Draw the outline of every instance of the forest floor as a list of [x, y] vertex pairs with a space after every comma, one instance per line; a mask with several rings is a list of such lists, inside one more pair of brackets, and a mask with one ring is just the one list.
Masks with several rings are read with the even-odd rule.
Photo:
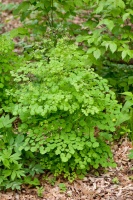
[[[37, 189], [38, 188], [32, 188], [28, 186], [22, 186], [22, 189], [19, 191], [11, 191], [9, 190], [5, 192], [0, 192], [0, 200], [41, 200], [39, 199], [48, 200], [133, 200], [133, 162], [128, 159], [129, 150], [133, 147], [131, 142], [125, 137], [118, 142], [113, 145], [112, 150], [114, 154], [114, 158], [117, 165], [117, 168], [109, 168], [105, 171], [101, 170], [98, 170], [97, 173], [93, 172], [88, 173], [86, 177], [82, 180], [75, 180], [72, 184], [62, 178], [58, 178], [56, 182], [54, 182], [54, 178], [50, 173], [45, 181], [43, 178], [46, 174], [40, 177], [41, 183], [41, 187]], [[0, 24], [4, 24], [1, 30], [5, 32], [17, 27], [21, 24], [18, 20], [14, 18], [11, 12], [2, 12], [0, 15]], [[8, 4], [8, 3], [12, 3], [19, 2], [22, 0], [0, 0], [0, 2]], [[65, 183], [65, 188], [63, 192], [60, 188], [60, 183]], [[38, 197], [39, 193], [39, 189], [40, 189], [42, 197]]]

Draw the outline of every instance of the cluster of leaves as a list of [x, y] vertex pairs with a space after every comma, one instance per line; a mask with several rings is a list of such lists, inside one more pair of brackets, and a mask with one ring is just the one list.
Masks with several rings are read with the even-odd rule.
[[13, 52], [12, 53], [13, 48], [13, 44], [10, 39], [5, 36], [1, 36], [0, 39], [0, 76], [1, 74], [0, 79], [0, 102], [3, 101], [4, 97], [5, 88], [6, 90], [9, 86], [9, 82], [11, 78], [10, 71], [11, 71], [13, 67], [12, 68], [12, 63], [14, 59]]
[[[25, 175], [29, 174], [29, 179], [36, 173], [41, 173], [43, 172], [42, 168], [39, 164], [37, 165], [38, 162], [36, 158], [32, 154], [31, 156], [31, 152], [24, 152], [23, 150], [19, 151], [19, 147], [22, 146], [25, 138], [23, 134], [17, 134], [17, 131], [14, 129], [13, 124], [14, 120], [15, 122], [16, 117], [10, 117], [13, 115], [10, 113], [5, 115], [5, 111], [8, 104], [16, 102], [15, 97], [14, 100], [11, 96], [7, 96], [6, 92], [7, 90], [11, 90], [12, 91], [19, 86], [14, 84], [13, 78], [10, 72], [13, 70], [17, 70], [22, 63], [23, 59], [19, 55], [15, 54], [14, 49], [14, 44], [10, 36], [8, 34], [0, 36], [0, 93], [0, 147], [0, 189], [6, 189], [10, 188], [15, 189], [20, 189], [20, 185], [27, 182], [26, 178], [22, 179]], [[40, 184], [40, 183], [33, 179], [33, 181], [31, 178], [31, 181], [27, 183], [30, 184], [37, 185]], [[32, 157], [33, 159], [34, 157], [33, 162], [32, 161]]]
[[[129, 136], [132, 141], [133, 139], [133, 93], [129, 92], [124, 92], [123, 95], [125, 95], [125, 102], [123, 107], [121, 111], [121, 115], [126, 117], [126, 120], [128, 120], [127, 126], [130, 130], [130, 132]], [[120, 120], [123, 118], [122, 116]], [[122, 120], [125, 121], [125, 119]]]
[[127, 64], [121, 64], [113, 63], [109, 61], [104, 61], [104, 65], [101, 67], [100, 67], [95, 71], [100, 75], [108, 80], [110, 85], [112, 86], [114, 91], [115, 91], [117, 95], [118, 97], [120, 92], [121, 93], [128, 91], [132, 91], [133, 87], [133, 65]]
[[[43, 33], [47, 30], [51, 38], [56, 39], [61, 37], [65, 34], [63, 30], [68, 31], [70, 35], [77, 36], [77, 42], [84, 44], [86, 50], [90, 60], [90, 64], [94, 67], [97, 73], [101, 76], [109, 80], [109, 84], [111, 84], [117, 93], [122, 92], [129, 90], [132, 91], [133, 82], [132, 69], [133, 71], [132, 60], [132, 40], [133, 40], [131, 32], [132, 30], [133, 14], [132, 10], [133, 2], [127, 0], [125, 1], [121, 0], [117, 2], [112, 2], [112, 0], [101, 0], [94, 1], [96, 0], [68, 0], [70, 1], [49, 0], [45, 1], [41, 0], [37, 1], [30, 0], [26, 1], [23, 1], [13, 13], [21, 15], [21, 20], [26, 23], [29, 28], [32, 29], [32, 33], [38, 34], [39, 33]], [[79, 22], [75, 22], [75, 17], [78, 17]], [[82, 24], [79, 23], [81, 19]], [[121, 72], [126, 72], [126, 76], [124, 73]], [[121, 77], [119, 81], [119, 76]], [[130, 67], [127, 66], [130, 64]]]
[[[56, 177], [62, 173], [71, 181], [78, 176], [85, 175], [88, 169], [94, 168], [111, 166], [115, 166], [110, 148], [106, 141], [111, 141], [113, 136], [109, 133], [114, 132], [117, 119], [120, 113], [120, 106], [115, 99], [115, 94], [109, 88], [106, 81], [93, 72], [88, 63], [88, 57], [75, 45], [66, 40], [59, 40], [55, 48], [54, 42], [42, 41], [42, 47], [38, 50], [38, 42], [33, 46], [34, 51], [29, 51], [29, 55], [25, 54], [28, 62], [21, 62], [22, 66], [18, 65], [22, 59], [14, 53], [14, 46], [9, 37], [3, 35], [1, 41], [2, 46], [1, 50], [2, 66], [5, 71], [7, 66], [7, 73], [10, 78], [3, 82], [4, 91], [2, 91], [1, 110], [10, 113], [10, 115], [2, 114], [0, 120], [0, 142], [1, 146], [0, 161], [1, 170], [0, 188], [5, 189], [11, 188], [14, 189], [20, 189], [21, 184], [40, 185], [38, 179], [32, 177], [43, 172], [44, 169], [52, 171]], [[14, 129], [13, 121], [17, 119], [17, 129]], [[5, 56], [6, 52], [8, 56]]]
[[[111, 141], [112, 137], [111, 132], [115, 131], [115, 125], [120, 113], [120, 106], [115, 99], [115, 94], [109, 88], [106, 81], [93, 72], [88, 63], [88, 56], [85, 55], [83, 51], [79, 50], [77, 46], [61, 39], [57, 43], [56, 47], [51, 48], [47, 53], [45, 52], [46, 48], [40, 50], [40, 55], [38, 50], [39, 60], [35, 60], [31, 62], [26, 63], [26, 66], [20, 67], [16, 73], [12, 71], [12, 75], [15, 81], [20, 87], [14, 91], [9, 90], [7, 94], [16, 99], [17, 104], [10, 103], [8, 109], [15, 116], [19, 116], [21, 122], [18, 127], [18, 131], [27, 134], [25, 142], [19, 149], [22, 150], [43, 154], [41, 161], [45, 167], [47, 169], [51, 170], [56, 176], [62, 173], [71, 180], [76, 177], [76, 174], [83, 174], [92, 167], [97, 168], [101, 166], [105, 167], [110, 166], [114, 166], [114, 164], [110, 147], [106, 143], [106, 141]], [[32, 51], [31, 55], [32, 59], [34, 54]], [[96, 135], [96, 129], [98, 130]]]
[[36, 186], [41, 184], [37, 178], [33, 178], [35, 174], [39, 174], [44, 172], [43, 171], [44, 167], [40, 164], [39, 163], [37, 155], [33, 155], [31, 151], [23, 151], [25, 150], [19, 147], [22, 147], [25, 143], [25, 135], [23, 134], [18, 134], [14, 133], [15, 129], [13, 132], [12, 123], [14, 122], [15, 118], [10, 118], [10, 116], [8, 115], [2, 115], [0, 119], [0, 171], [0, 189], [6, 189], [10, 188], [14, 190], [15, 189], [20, 189], [20, 187], [23, 183], [32, 185]]
[[[67, 30], [68, 30], [68, 28], [72, 35], [73, 34], [75, 33], [75, 30], [78, 30], [80, 26], [72, 23], [71, 20], [72, 16], [75, 16], [79, 6], [80, 4], [80, 10], [83, 5], [84, 5], [83, 2], [85, 1], [74, 0], [64, 1], [66, 0], [59, 1], [61, 0], [46, 0], [45, 2], [42, 0], [37, 1], [35, 0], [29, 0], [27, 1], [23, 1], [14, 11], [14, 15], [19, 15], [21, 20], [24, 24], [25, 26], [31, 30], [32, 30], [32, 34], [44, 34], [49, 28], [53, 30], [50, 36], [51, 38], [58, 37], [56, 38], [62, 37], [62, 33]], [[74, 8], [77, 7], [76, 9]]]
[[[116, 88], [117, 92], [120, 92], [121, 90], [126, 91], [129, 89], [129, 85], [133, 86], [133, 79], [132, 72], [133, 68], [132, 63], [132, 55], [133, 49], [132, 44], [133, 38], [131, 33], [132, 31], [133, 14], [132, 9], [133, 5], [133, 1], [127, 1], [129, 0], [123, 1], [122, 0], [115, 2], [117, 1], [107, 0], [108, 1], [103, 0], [97, 1], [88, 1], [88, 4], [90, 12], [88, 17], [83, 25], [87, 32], [77, 36], [77, 42], [84, 42], [87, 48], [87, 53], [89, 56], [93, 66], [100, 75], [109, 79], [111, 84]], [[120, 74], [125, 70], [129, 72], [128, 74], [129, 80], [125, 74]], [[115, 72], [119, 71], [117, 78]], [[118, 76], [121, 76], [120, 81], [118, 80]], [[130, 70], [126, 65], [130, 65]], [[117, 81], [117, 84], [114, 83]], [[130, 89], [132, 90], [132, 86]], [[89, 35], [88, 33], [89, 30]]]
[[10, 73], [11, 70], [17, 70], [15, 69], [19, 68], [20, 63], [22, 63], [22, 59], [20, 59], [20, 57], [14, 53], [14, 44], [9, 35], [8, 34], [4, 35], [1, 35], [0, 38], [0, 111], [3, 104], [7, 104], [9, 103], [9, 99], [6, 97], [5, 92], [6, 94], [6, 89], [12, 88], [13, 86], [13, 81], [12, 77]]

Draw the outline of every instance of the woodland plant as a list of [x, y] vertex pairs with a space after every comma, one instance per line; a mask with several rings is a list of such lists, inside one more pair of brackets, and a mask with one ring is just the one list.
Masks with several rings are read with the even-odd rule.
[[100, 166], [104, 167], [111, 166], [115, 166], [109, 143], [112, 139], [112, 134], [115, 130], [116, 121], [119, 116], [121, 106], [116, 102], [115, 95], [109, 88], [107, 81], [99, 76], [90, 68], [90, 64], [88, 61], [88, 56], [85, 55], [83, 51], [79, 50], [77, 46], [69, 43], [65, 38], [58, 41], [57, 46], [52, 48], [44, 55], [45, 49], [39, 51], [43, 56], [38, 60], [34, 60], [26, 64], [26, 66], [20, 67], [16, 74], [12, 70], [12, 75], [16, 83], [20, 87], [14, 92], [8, 89], [8, 94], [17, 100], [17, 104], [10, 104], [8, 110], [15, 116], [19, 116], [21, 122], [18, 126], [18, 132], [23, 133], [27, 135], [24, 143], [19, 150], [30, 151], [43, 155], [40, 160], [45, 169], [52, 171], [56, 176], [63, 173], [69, 180], [73, 180], [78, 175], [85, 174], [91, 167], [96, 168]]
[[16, 68], [18, 63], [18, 56], [15, 56], [15, 53], [13, 52], [14, 48], [14, 45], [9, 36], [5, 35], [1, 35], [0, 38], [0, 106], [4, 103], [6, 99], [5, 90], [9, 88], [11, 88], [12, 84], [12, 78], [10, 72], [12, 70]]
[[125, 96], [125, 103], [122, 108], [121, 112], [121, 116], [122, 115], [124, 116], [125, 114], [128, 116], [126, 117], [128, 121], [127, 126], [130, 130], [130, 132], [129, 136], [132, 141], [133, 139], [133, 93], [129, 92], [123, 92], [125, 93], [121, 93]]
[[83, 23], [83, 27], [86, 31], [80, 33], [77, 38], [77, 42], [82, 42], [86, 46], [86, 50], [91, 62], [97, 73], [109, 80], [109, 82], [117, 92], [132, 91], [133, 87], [133, 63], [132, 59], [133, 49], [132, 43], [133, 39], [132, 33], [133, 13], [132, 9], [133, 7], [133, 0], [129, 1], [129, 0], [122, 1], [124, 0], [115, 1], [109, 0], [94, 0], [90, 1], [87, 1], [88, 7], [90, 11], [88, 15], [85, 22]]
[[[25, 134], [17, 134], [17, 131], [15, 127], [15, 120], [17, 120], [17, 117], [12, 117], [11, 112], [8, 112], [7, 105], [16, 103], [16, 99], [11, 97], [12, 96], [7, 96], [6, 90], [14, 91], [15, 89], [19, 87], [13, 80], [11, 73], [12, 70], [16, 71], [20, 67], [20, 63], [23, 64], [23, 58], [14, 52], [14, 44], [9, 34], [5, 34], [0, 36], [0, 92], [0, 150], [0, 190], [11, 188], [12, 189], [20, 189], [21, 184], [25, 183], [25, 179], [21, 179], [29, 174], [29, 178], [37, 173], [41, 173], [43, 172], [42, 168], [35, 157], [29, 151], [25, 152], [24, 150], [19, 150], [20, 146], [22, 146], [25, 138]], [[35, 185], [39, 185], [33, 180], [28, 183]]]
[[14, 11], [14, 14], [20, 17], [20, 19], [29, 30], [31, 30], [32, 34], [40, 34], [44, 36], [46, 31], [50, 28], [51, 29], [53, 29], [50, 36], [52, 38], [57, 37], [62, 37], [63, 30], [70, 30], [71, 34], [77, 33], [75, 32], [78, 31], [80, 26], [77, 24], [73, 24], [72, 21], [73, 16], [76, 16], [76, 14], [79, 7], [80, 9], [84, 6], [83, 2], [85, 1], [74, 0], [64, 1], [66, 0], [59, 1], [61, 0], [46, 0], [45, 2], [42, 0], [37, 1], [35, 0], [24, 0], [26, 1], [22, 1]]
[[100, 75], [105, 78], [109, 80], [109, 84], [111, 84], [117, 93], [120, 92], [128, 91], [128, 90], [132, 91], [133, 87], [133, 77], [132, 75], [133, 71], [132, 50], [133, 52], [132, 41], [133, 39], [132, 34], [133, 12], [132, 10], [133, 6], [133, 0], [124, 0], [115, 1], [109, 0], [68, 0], [70, 1], [62, 0], [63, 1], [55, 0], [46, 0], [45, 2], [42, 0], [37, 1], [35, 0], [26, 0], [21, 3], [14, 12], [14, 14], [18, 15], [24, 24], [30, 31], [36, 35], [38, 34], [45, 35], [46, 31], [50, 30], [50, 38], [56, 41], [60, 38], [67, 32], [73, 37], [81, 44], [80, 47], [84, 48], [88, 55], [88, 59], [90, 60], [90, 64], [96, 71]]

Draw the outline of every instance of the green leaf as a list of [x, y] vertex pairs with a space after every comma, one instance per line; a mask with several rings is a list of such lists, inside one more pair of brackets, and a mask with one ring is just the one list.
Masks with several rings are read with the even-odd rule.
[[3, 88], [4, 86], [4, 84], [0, 83], [0, 88]]
[[129, 159], [133, 159], [133, 148], [131, 151], [130, 149], [130, 154], [128, 155]]
[[129, 120], [130, 119], [130, 115], [126, 113], [121, 113], [116, 123], [116, 126], [118, 126], [122, 124], [124, 122]]
[[121, 94], [131, 97], [133, 97], [133, 93], [131, 92], [124, 92]]
[[111, 52], [114, 53], [117, 49], [117, 45], [115, 43], [111, 42], [109, 45]]
[[40, 147], [40, 152], [41, 154], [45, 154], [46, 152], [43, 146]]
[[97, 13], [101, 13], [99, 12], [103, 11], [104, 7], [104, 3], [103, 2], [99, 2], [99, 6], [98, 4], [97, 8], [95, 12]]
[[124, 13], [124, 15], [122, 17], [123, 21], [127, 20], [130, 16], [130, 13]]
[[111, 167], [116, 168], [117, 166], [117, 164], [116, 163], [112, 163], [111, 166]]
[[26, 2], [22, 2], [18, 7], [18, 8], [13, 11], [13, 14], [16, 14], [14, 15], [19, 14], [19, 12], [23, 11], [23, 12], [27, 11], [28, 7], [29, 9], [30, 3], [31, 2], [24, 1]]
[[62, 153], [61, 152], [60, 157], [62, 161], [63, 162], [67, 162], [68, 160], [68, 159], [64, 153]]
[[56, 156], [57, 155], [61, 154], [61, 150], [59, 149], [58, 148], [55, 152]]
[[35, 147], [31, 147], [30, 151], [31, 149], [31, 152], [35, 152], [37, 150], [36, 145]]
[[113, 20], [105, 19], [103, 19], [103, 21], [102, 19], [98, 25], [99, 26], [103, 24], [105, 24], [111, 32], [114, 27], [115, 26]]
[[99, 143], [98, 142], [94, 142], [92, 146], [94, 148], [99, 147]]
[[90, 147], [92, 146], [92, 142], [88, 141], [90, 142], [87, 141], [86, 144], [89, 148]]
[[123, 0], [117, 0], [116, 2], [117, 6], [118, 6], [123, 9], [125, 8], [125, 4]]
[[133, 84], [133, 76], [129, 76], [128, 79], [128, 83], [129, 85]]
[[123, 50], [122, 53], [122, 59], [124, 59], [128, 54], [127, 50]]
[[5, 159], [4, 158], [3, 163], [5, 166], [5, 167], [10, 168], [10, 164], [9, 160]]
[[11, 180], [14, 180], [16, 177], [16, 172], [14, 170], [11, 175]]
[[10, 158], [12, 161], [12, 162], [16, 163], [16, 161], [22, 159], [20, 157], [20, 153], [15, 153], [11, 155]]
[[94, 51], [93, 54], [96, 59], [100, 58], [101, 54], [101, 51], [98, 49]]
[[31, 148], [28, 146], [27, 145], [24, 149], [26, 150], [24, 151], [27, 151]]

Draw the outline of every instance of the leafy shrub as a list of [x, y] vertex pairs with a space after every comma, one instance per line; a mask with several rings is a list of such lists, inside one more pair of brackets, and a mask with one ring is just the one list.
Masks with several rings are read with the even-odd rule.
[[15, 70], [19, 68], [20, 63], [22, 63], [22, 59], [20, 59], [20, 57], [15, 54], [14, 49], [14, 44], [12, 40], [8, 34], [6, 35], [1, 35], [0, 38], [0, 107], [4, 104], [8, 104], [9, 102], [9, 97], [7, 98], [5, 93], [6, 89], [13, 88], [14, 86], [13, 80], [11, 75], [10, 72], [11, 70]]
[[119, 98], [120, 98], [120, 94], [118, 93], [123, 93], [123, 91], [132, 91], [133, 87], [133, 65], [129, 64], [123, 64], [113, 63], [109, 61], [105, 61], [103, 66], [102, 67], [98, 67], [96, 70], [97, 73], [108, 80], [110, 85], [112, 86], [114, 91], [115, 91]]
[[133, 94], [130, 92], [126, 92], [122, 94], [125, 96], [125, 102], [121, 111], [121, 112], [124, 117], [125, 114], [126, 118], [126, 121], [128, 121], [128, 124], [127, 124], [131, 131], [129, 135], [130, 139], [133, 140]]
[[17, 131], [12, 128], [12, 122], [14, 122], [15, 118], [10, 119], [9, 115], [3, 115], [0, 119], [0, 145], [1, 149], [0, 154], [0, 190], [11, 188], [12, 189], [20, 189], [20, 186], [25, 183], [26, 184], [35, 185], [35, 186], [40, 184], [38, 179], [36, 178], [31, 178], [37, 174], [43, 173], [43, 169], [44, 169], [40, 163], [39, 165], [39, 161], [40, 157], [35, 154], [34, 156], [30, 151], [23, 151], [25, 150], [19, 147], [22, 147], [25, 143], [25, 135], [23, 134], [19, 134], [13, 133]]
[[12, 68], [11, 64], [13, 56], [12, 57], [13, 43], [5, 36], [0, 36], [0, 76], [1, 74], [0, 79], [0, 103], [3, 100], [4, 96], [5, 88], [8, 88], [9, 87], [9, 83], [11, 78], [10, 71]]
[[52, 31], [51, 37], [61, 37], [62, 35], [63, 30], [71, 30], [71, 33], [74, 33], [74, 29], [80, 28], [79, 27], [79, 25], [74, 25], [71, 21], [72, 16], [76, 16], [76, 10], [79, 8], [77, 7], [75, 10], [75, 6], [80, 6], [79, 5], [81, 6], [83, 2], [81, 4], [79, 1], [75, 0], [66, 1], [52, 0], [46, 0], [45, 2], [42, 0], [37, 1], [30, 0], [26, 1], [22, 1], [22, 3], [14, 10], [14, 14], [19, 16], [22, 22], [24, 22], [25, 26], [32, 30], [32, 34], [44, 34], [51, 27]]
[[123, 92], [125, 93], [121, 93], [121, 94], [123, 98], [123, 105], [120, 113], [116, 123], [117, 129], [117, 130], [113, 136], [113, 139], [117, 139], [117, 140], [121, 138], [123, 135], [127, 135], [130, 140], [133, 140], [133, 94], [130, 92]]
[[[95, 1], [75, 0], [69, 1], [49, 0], [45, 1], [45, 4], [42, 0], [36, 1], [31, 0], [27, 1], [23, 1], [18, 7], [14, 13], [19, 15], [24, 22], [35, 34], [40, 33], [44, 35], [47, 30], [51, 38], [56, 40], [64, 35], [68, 31], [71, 36], [77, 36], [77, 41], [83, 45], [83, 43], [88, 55], [89, 55], [90, 63], [95, 69], [98, 74], [103, 77], [109, 80], [109, 84], [112, 85], [116, 92], [123, 92], [128, 90], [132, 91], [133, 85], [133, 78], [132, 73], [133, 69], [132, 54], [132, 36], [131, 32], [132, 28], [133, 14], [132, 9], [133, 5], [132, 1], [125, 1], [121, 0], [117, 2], [110, 0]], [[75, 17], [78, 17], [76, 23], [75, 21]], [[127, 66], [130, 64], [130, 67]]]
[[110, 148], [106, 141], [110, 141], [112, 137], [111, 132], [115, 131], [116, 122], [120, 112], [120, 106], [115, 99], [115, 94], [108, 87], [107, 81], [98, 76], [90, 67], [88, 61], [88, 57], [74, 45], [71, 45], [66, 41], [60, 39], [56, 47], [51, 49], [44, 57], [37, 61], [28, 62], [26, 66], [20, 68], [17, 73], [12, 72], [15, 81], [19, 84], [19, 88], [13, 93], [9, 93], [13, 98], [17, 99], [17, 104], [10, 104], [10, 110], [14, 116], [19, 115], [21, 122], [18, 128], [19, 132], [28, 133], [25, 142], [20, 148], [20, 150], [25, 149], [23, 150], [43, 154], [41, 161], [45, 168], [50, 170], [57, 175], [62, 173], [71, 180], [78, 174], [84, 173], [92, 167], [97, 168], [101, 166], [105, 167], [110, 166], [115, 166]]
[[[8, 34], [4, 35], [1, 35], [0, 38], [0, 94], [0, 145], [1, 149], [0, 154], [0, 189], [9, 189], [7, 188], [16, 189], [20, 189], [20, 185], [24, 183], [26, 181], [21, 178], [27, 175], [32, 176], [39, 171], [39, 173], [43, 173], [40, 166], [39, 163], [37, 168], [36, 165], [36, 160], [38, 162], [31, 153], [27, 152], [26, 152], [22, 149], [20, 152], [19, 147], [23, 145], [24, 139], [24, 134], [17, 134], [17, 130], [15, 130], [12, 123], [13, 123], [16, 118], [17, 117], [11, 117], [11, 113], [5, 114], [5, 110], [7, 113], [8, 111], [7, 105], [10, 103], [11, 104], [16, 102], [15, 98], [10, 97], [12, 96], [7, 96], [6, 90], [11, 90], [12, 92], [17, 88], [19, 87], [13, 80], [11, 73], [12, 70], [16, 71], [23, 62], [23, 58], [22, 57], [17, 55], [14, 51], [14, 44], [12, 40], [12, 36]], [[35, 159], [32, 163], [31, 157]], [[29, 164], [29, 166], [26, 165]], [[29, 169], [30, 166], [30, 171]]]
[[[88, 1], [88, 8], [90, 12], [86, 21], [83, 25], [83, 28], [88, 31], [82, 33], [77, 38], [77, 42], [83, 42], [85, 45], [92, 65], [101, 76], [106, 77], [115, 88], [117, 92], [121, 92], [125, 91], [129, 89], [132, 90], [133, 82], [132, 69], [133, 71], [132, 60], [132, 50], [133, 52], [132, 39], [133, 41], [131, 30], [132, 30], [133, 14], [132, 9], [133, 5], [133, 1], [124, 0], [117, 1], [107, 0], [93, 1]], [[129, 77], [122, 73], [124, 70], [129, 72]], [[130, 64], [130, 70], [125, 64]], [[120, 75], [120, 80], [118, 79]], [[118, 72], [118, 77], [117, 75]]]
[[[21, 178], [19, 177], [24, 176], [24, 172], [21, 168], [22, 165], [19, 162], [21, 153], [18, 151], [18, 147], [13, 145], [17, 144], [16, 145], [18, 144], [13, 137], [12, 126], [12, 122], [16, 119], [14, 118], [10, 119], [9, 115], [5, 115], [7, 116], [1, 116], [0, 121], [0, 144], [1, 148], [0, 155], [0, 187], [2, 190], [3, 186], [8, 188], [9, 183], [10, 181], [14, 181], [14, 179]], [[16, 139], [16, 140], [23, 141], [20, 139], [22, 138], [18, 136]], [[19, 185], [18, 186], [19, 188]]]

